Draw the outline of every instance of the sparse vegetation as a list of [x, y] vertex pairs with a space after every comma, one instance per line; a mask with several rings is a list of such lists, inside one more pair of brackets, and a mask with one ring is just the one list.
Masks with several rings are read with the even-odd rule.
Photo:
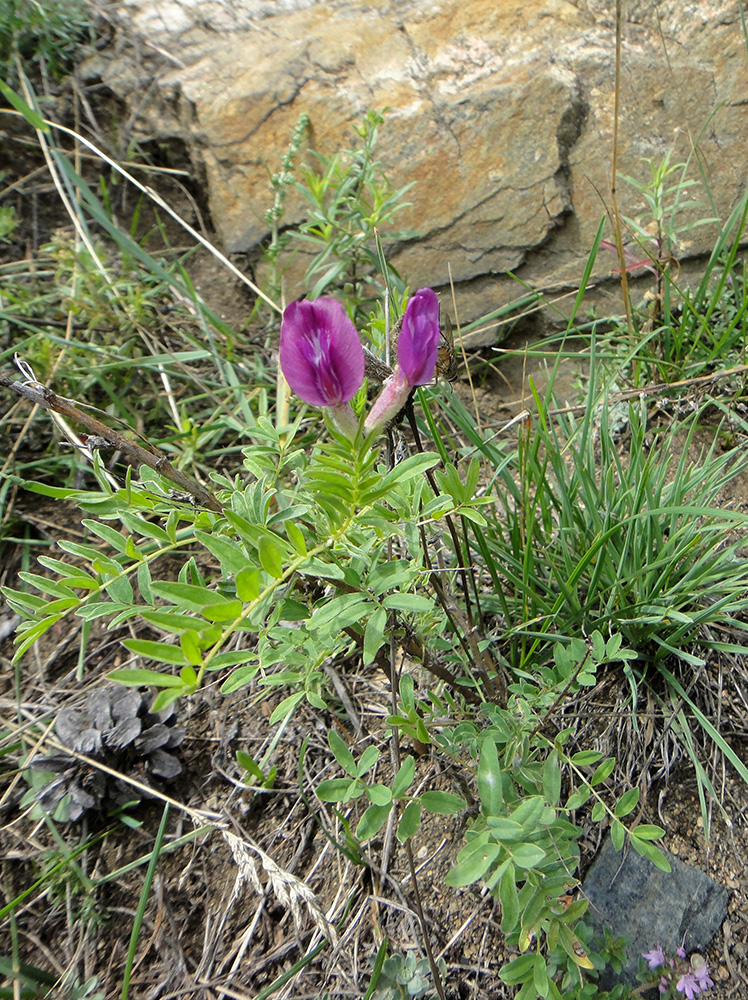
[[[632, 990], [597, 986], [605, 964], [620, 970], [624, 942], [592, 939], [579, 886], [583, 839], [609, 835], [667, 871], [659, 844], [667, 832], [646, 793], [679, 757], [688, 759], [707, 837], [716, 803], [715, 760], [748, 778], [708, 668], [723, 656], [743, 657], [748, 606], [747, 514], [723, 498], [746, 471], [742, 382], [748, 300], [741, 253], [748, 197], [716, 229], [715, 249], [696, 290], [680, 287], [673, 267], [683, 208], [695, 208], [684, 164], [652, 164], [652, 182], [639, 185], [648, 218], [627, 221], [650, 267], [655, 295], [624, 321], [586, 323], [583, 294], [604, 232], [601, 224], [570, 320], [554, 349], [561, 358], [568, 337], [585, 338], [579, 406], [561, 409], [554, 395], [555, 367], [515, 429], [476, 420], [469, 391], [421, 377], [404, 329], [393, 381], [407, 389], [391, 424], [366, 419], [391, 371], [380, 358], [341, 400], [353, 408], [343, 421], [337, 371], [320, 397], [329, 419], [292, 398], [274, 360], [284, 259], [296, 240], [312, 248], [308, 298], [336, 296], [365, 342], [380, 346], [418, 294], [388, 268], [377, 231], [395, 218], [407, 189], [393, 190], [374, 157], [382, 115], [371, 113], [348, 152], [304, 160], [302, 120], [271, 188], [268, 290], [242, 279], [265, 311], [257, 337], [224, 321], [201, 299], [190, 274], [194, 256], [152, 245], [163, 217], [195, 239], [191, 224], [160, 198], [146, 239], [137, 210], [131, 228], [122, 228], [95, 173], [76, 174], [63, 143], [85, 141], [66, 128], [48, 151], [48, 169], [76, 185], [70, 228], [50, 233], [31, 259], [12, 249], [23, 220], [0, 205], [4, 385], [8, 403], [0, 428], [6, 446], [0, 501], [6, 559], [2, 594], [18, 620], [0, 747], [1, 804], [13, 810], [7, 833], [25, 846], [20, 867], [5, 872], [0, 968], [9, 996], [128, 997], [163, 919], [205, 941], [197, 960], [175, 947], [173, 991], [189, 981], [270, 998], [304, 974], [319, 998], [358, 994], [369, 1000], [457, 996], [447, 943], [439, 937], [421, 895], [420, 859], [443, 850], [445, 828], [459, 845], [434, 881], [431, 896], [478, 904], [469, 887], [486, 887], [503, 956], [492, 985], [522, 1000], [623, 1000]], [[14, 103], [32, 126], [40, 123], [24, 65], [39, 60], [61, 73], [88, 22], [76, 9], [25, 25], [13, 5], [0, 55], [23, 75]], [[235, 881], [202, 937], [189, 894], [181, 918], [164, 902], [163, 879], [189, 883], [194, 864], [210, 871], [217, 850]], [[68, 924], [64, 958], [31, 957], [29, 922], [47, 918]], [[274, 906], [275, 950], [241, 971], [254, 927]], [[284, 194], [291, 183], [307, 197], [310, 217], [294, 231], [282, 227]], [[255, 916], [236, 925], [233, 949], [223, 939], [245, 882], [257, 893]], [[388, 907], [407, 918], [414, 941], [407, 953], [389, 929]], [[118, 460], [125, 433], [152, 459], [135, 468]], [[24, 509], [35, 502], [66, 510], [51, 529]], [[138, 182], [95, 145], [99, 168]], [[672, 381], [666, 421], [651, 382]], [[647, 738], [623, 748], [617, 726], [636, 733], [645, 719]], [[352, 935], [361, 935], [361, 967], [345, 964]], [[54, 407], [63, 394], [80, 418], [77, 428]], [[160, 913], [148, 936], [144, 922], [153, 896]], [[105, 935], [114, 941], [103, 963], [95, 945]], [[200, 252], [230, 267], [201, 236]], [[735, 668], [735, 701], [739, 712], [743, 667]], [[112, 436], [90, 429], [91, 409]], [[304, 874], [295, 870], [307, 851], [314, 858]], [[40, 405], [31, 418], [18, 398]], [[153, 777], [184, 782], [166, 789]]]

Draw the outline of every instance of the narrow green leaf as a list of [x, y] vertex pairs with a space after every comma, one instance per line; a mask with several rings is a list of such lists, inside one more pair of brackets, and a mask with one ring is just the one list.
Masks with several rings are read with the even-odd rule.
[[538, 795], [526, 797], [512, 813], [510, 818], [515, 822], [520, 823], [529, 834], [534, 833], [545, 807], [545, 801], [543, 796]]
[[625, 837], [625, 827], [616, 818], [611, 828], [611, 839], [616, 850], [619, 851], [622, 849]]
[[137, 669], [116, 669], [108, 674], [108, 678], [128, 686], [141, 686], [145, 685], [166, 688], [177, 688], [181, 690], [184, 686], [180, 677], [162, 673], [153, 670], [136, 668]]
[[371, 769], [379, 759], [380, 753], [379, 749], [372, 744], [365, 749], [359, 760], [357, 767], [357, 776], [361, 777]]
[[634, 832], [637, 838], [641, 840], [654, 841], [662, 838], [665, 834], [665, 830], [659, 826], [647, 824], [641, 824], [636, 827]]
[[254, 663], [240, 667], [231, 674], [223, 683], [221, 687], [221, 692], [225, 694], [231, 693], [249, 684], [255, 677], [259, 669], [259, 663]]
[[602, 758], [603, 754], [595, 751], [582, 751], [573, 755], [571, 759], [572, 763], [579, 767], [596, 764]]
[[323, 781], [315, 790], [315, 794], [321, 801], [330, 802], [339, 802], [348, 801], [351, 797], [350, 792], [352, 787], [356, 788], [357, 782], [348, 778], [336, 778]]
[[451, 793], [438, 791], [428, 791], [421, 794], [420, 799], [423, 808], [433, 813], [447, 815], [456, 813], [466, 808], [466, 802], [462, 797]]
[[546, 857], [546, 852], [537, 845], [524, 843], [511, 847], [510, 851], [512, 859], [517, 866], [524, 869], [530, 869], [540, 864]]
[[411, 674], [403, 673], [400, 679], [399, 690], [400, 698], [403, 708], [408, 712], [415, 707], [414, 684], [413, 678]]
[[188, 662], [185, 652], [180, 646], [150, 640], [130, 639], [123, 642], [124, 647], [134, 653], [159, 662], [182, 666]]
[[371, 805], [364, 813], [356, 829], [356, 837], [363, 842], [367, 841], [377, 834], [386, 822], [389, 816], [392, 806], [391, 805]]
[[463, 887], [471, 884], [481, 878], [501, 852], [501, 845], [494, 843], [488, 843], [486, 839], [470, 845], [468, 850], [463, 849], [458, 857], [458, 862], [447, 874], [445, 878], [446, 884], [455, 887]]
[[431, 599], [422, 595], [399, 593], [389, 595], [383, 599], [383, 606], [391, 610], [400, 611], [406, 613], [422, 613], [431, 611], [434, 607], [434, 601]]
[[366, 666], [374, 662], [376, 656], [384, 642], [384, 635], [388, 616], [385, 608], [377, 607], [370, 616], [365, 626], [363, 649], [363, 665]]
[[630, 841], [632, 846], [641, 856], [645, 857], [660, 870], [669, 873], [671, 869], [670, 863], [661, 851], [653, 844], [645, 840], [639, 839], [633, 831], [630, 836]]
[[259, 596], [261, 588], [261, 578], [258, 568], [247, 566], [236, 575], [235, 580], [237, 594], [241, 601], [248, 603], [255, 601]]
[[598, 767], [590, 780], [590, 784], [594, 786], [601, 783], [608, 778], [614, 769], [616, 764], [616, 760], [613, 756], [604, 760]]
[[[502, 875], [499, 885], [499, 898], [502, 910], [501, 928], [504, 934], [508, 934], [516, 927], [519, 917], [519, 902], [516, 884], [514, 864], [509, 864]], [[500, 975], [504, 978], [503, 969]], [[504, 979], [508, 983], [510, 980]]]
[[392, 796], [397, 799], [403, 795], [412, 783], [415, 773], [415, 760], [413, 756], [407, 756], [402, 763], [392, 783]]
[[305, 693], [302, 691], [289, 696], [282, 701], [275, 709], [271, 715], [268, 724], [272, 725], [290, 716], [296, 706], [305, 699]]
[[501, 968], [499, 971], [499, 975], [502, 980], [509, 985], [516, 985], [532, 978], [534, 971], [535, 955], [533, 951], [520, 956]]
[[624, 794], [614, 808], [614, 815], [620, 818], [626, 816], [635, 808], [639, 801], [640, 795], [640, 790], [638, 786], [631, 789]]
[[[50, 126], [41, 118], [39, 114], [28, 105], [25, 100], [7, 85], [4, 80], [0, 79], [0, 92], [6, 98], [13, 108], [21, 114], [31, 126], [45, 134], [49, 134], [50, 130]], [[70, 495], [71, 491], [67, 490], [64, 495]]]
[[[81, 522], [90, 532], [105, 541], [117, 551], [121, 553], [125, 553], [128, 537], [115, 529], [111, 524], [90, 519], [85, 519]], [[86, 548], [92, 548], [90, 545]]]
[[548, 978], [546, 962], [544, 958], [541, 954], [536, 954], [533, 973], [533, 983], [536, 990], [541, 997], [545, 998], [548, 994]]
[[438, 455], [434, 453], [423, 452], [411, 456], [399, 463], [387, 474], [382, 482], [382, 491], [387, 491], [396, 484], [407, 481], [422, 475], [425, 471], [438, 465], [440, 460]]
[[335, 730], [331, 729], [328, 733], [328, 743], [337, 761], [350, 776], [354, 778], [358, 778], [358, 768], [354, 758], [346, 744]]
[[545, 761], [543, 769], [543, 789], [546, 800], [549, 804], [555, 806], [559, 802], [561, 787], [561, 771], [557, 751], [554, 749]]
[[489, 816], [499, 816], [504, 804], [501, 772], [496, 745], [493, 739], [489, 737], [483, 741], [481, 749], [477, 776], [479, 795], [484, 812]]
[[487, 825], [491, 831], [492, 837], [501, 842], [509, 843], [521, 840], [526, 834], [525, 828], [521, 825], [506, 817], [495, 817], [489, 816], [487, 819]]
[[242, 769], [260, 781], [265, 781], [265, 776], [261, 769], [252, 756], [248, 753], [239, 749], [236, 753], [237, 762]]
[[180, 637], [180, 644], [188, 663], [194, 666], [202, 666], [202, 657], [200, 645], [197, 635], [193, 630], [186, 630]]
[[283, 576], [283, 559], [284, 553], [277, 543], [269, 535], [262, 535], [259, 540], [258, 547], [258, 554], [260, 563], [263, 569], [273, 578], [278, 579]]
[[380, 806], [390, 806], [393, 799], [391, 790], [385, 786], [379, 783], [366, 787], [366, 793], [367, 797], [372, 804]]
[[196, 529], [195, 534], [195, 539], [219, 560], [224, 575], [237, 577], [250, 563], [247, 555], [237, 542], [223, 535], [216, 535]]
[[174, 609], [165, 609], [167, 610], [143, 611], [141, 615], [145, 621], [156, 626], [163, 631], [179, 635], [187, 628], [198, 632], [206, 625], [203, 620], [179, 612]]
[[154, 596], [152, 592], [151, 585], [152, 580], [149, 565], [144, 562], [139, 565], [137, 572], [137, 576], [138, 588], [143, 599], [149, 605], [154, 603]]
[[284, 522], [286, 534], [289, 540], [298, 554], [305, 557], [307, 550], [303, 534], [297, 524], [289, 519]]

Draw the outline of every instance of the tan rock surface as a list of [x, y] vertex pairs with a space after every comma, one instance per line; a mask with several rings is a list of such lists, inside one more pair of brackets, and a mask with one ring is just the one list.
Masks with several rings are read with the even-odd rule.
[[[393, 261], [415, 286], [447, 284], [449, 264], [458, 287], [463, 320], [473, 318], [517, 296], [522, 290], [505, 270], [536, 287], [564, 290], [578, 283], [600, 219], [609, 205], [613, 126], [615, 27], [609, 0], [466, 0], [287, 3], [235, 0], [231, 5], [167, 0], [130, 0], [119, 11], [127, 28], [157, 55], [152, 96], [143, 102], [143, 83], [118, 55], [102, 72], [114, 89], [141, 103], [146, 129], [159, 136], [180, 135], [204, 167], [214, 223], [228, 251], [252, 249], [268, 232], [262, 216], [271, 203], [267, 174], [277, 168], [301, 111], [311, 115], [314, 147], [327, 154], [351, 144], [352, 128], [369, 109], [390, 108], [377, 151], [395, 188], [416, 181], [408, 196], [413, 205], [397, 217], [397, 227], [418, 230], [422, 238], [392, 249]], [[658, 161], [674, 146], [674, 161], [687, 159], [696, 141], [719, 215], [725, 218], [745, 189], [748, 146], [748, 60], [736, 2], [721, 0], [638, 2], [625, 3], [619, 169], [644, 179], [646, 156]], [[705, 226], [685, 235], [682, 256], [704, 254], [714, 242], [716, 227]], [[618, 192], [624, 213], [637, 216], [643, 208], [634, 191], [621, 182]], [[615, 261], [603, 254], [594, 273], [607, 279]], [[703, 205], [679, 221], [712, 214], [702, 192]], [[301, 218], [302, 203], [290, 201], [288, 219]], [[689, 176], [700, 177], [694, 157]]]

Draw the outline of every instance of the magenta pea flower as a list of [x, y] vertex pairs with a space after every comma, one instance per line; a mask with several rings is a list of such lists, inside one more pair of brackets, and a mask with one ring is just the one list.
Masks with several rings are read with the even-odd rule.
[[284, 310], [280, 339], [280, 362], [283, 373], [291, 389], [303, 400], [313, 405], [328, 408], [336, 426], [347, 435], [354, 436], [359, 425], [348, 403], [362, 385], [364, 374], [364, 353], [357, 331], [339, 303], [335, 299], [321, 298], [314, 301], [293, 302]]
[[405, 403], [413, 388], [426, 384], [433, 379], [436, 365], [440, 335], [438, 298], [432, 289], [424, 288], [416, 292], [408, 302], [397, 342], [397, 362], [394, 372], [385, 382], [382, 390], [365, 422], [366, 432], [375, 433], [395, 417]]
[[426, 384], [433, 379], [437, 358], [440, 335], [439, 322], [439, 305], [437, 297], [432, 288], [419, 289], [408, 303], [403, 320], [402, 327], [397, 343], [397, 364], [410, 388]]

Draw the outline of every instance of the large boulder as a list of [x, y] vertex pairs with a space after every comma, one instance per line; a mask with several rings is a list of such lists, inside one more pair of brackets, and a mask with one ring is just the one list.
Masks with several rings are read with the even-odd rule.
[[[128, 0], [119, 7], [120, 26], [141, 45], [122, 48], [100, 69], [105, 81], [140, 110], [142, 126], [151, 137], [181, 136], [204, 169], [213, 222], [227, 251], [252, 250], [268, 235], [264, 215], [272, 200], [267, 173], [277, 170], [301, 111], [311, 116], [313, 147], [328, 154], [351, 145], [354, 126], [369, 109], [389, 108], [377, 152], [395, 188], [416, 181], [396, 226], [417, 230], [422, 236], [392, 249], [393, 260], [414, 287], [448, 285], [450, 265], [464, 322], [516, 298], [524, 289], [507, 271], [532, 287], [558, 294], [577, 286], [601, 217], [610, 210], [614, 115], [616, 33], [613, 0], [336, 0], [332, 2], [235, 0], [231, 3], [178, 0]], [[650, 172], [645, 157], [657, 163], [672, 149], [672, 163], [690, 159], [689, 177], [707, 176], [717, 214], [725, 218], [745, 189], [748, 154], [748, 59], [737, 6], [732, 0], [626, 0], [623, 28], [618, 170], [644, 180]], [[717, 228], [707, 224], [684, 233], [678, 251], [683, 263], [710, 250]], [[643, 199], [622, 181], [617, 190], [623, 214], [642, 216]], [[614, 256], [602, 253], [594, 271], [595, 282], [613, 290]], [[154, 53], [150, 90], [128, 54], [145, 50]], [[702, 189], [702, 206], [681, 212], [680, 225], [713, 214]], [[302, 218], [302, 202], [289, 200], [287, 220]]]

